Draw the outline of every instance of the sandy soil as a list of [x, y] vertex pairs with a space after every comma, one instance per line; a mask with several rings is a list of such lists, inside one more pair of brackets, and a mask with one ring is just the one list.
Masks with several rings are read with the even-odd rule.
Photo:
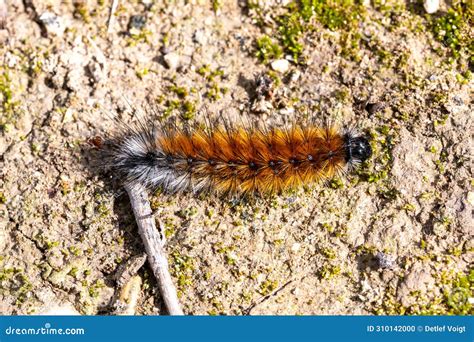
[[[426, 15], [422, 6], [393, 2], [356, 5], [364, 9], [351, 25], [334, 25], [322, 15], [311, 18], [297, 38], [303, 48], [296, 63], [278, 28], [289, 1], [213, 1], [159, 2], [147, 1], [120, 1], [110, 32], [106, 32], [110, 5], [108, 1], [31, 1], [11, 1], [0, 37], [1, 162], [0, 195], [0, 314], [27, 314], [48, 311], [51, 307], [67, 305], [84, 314], [109, 314], [114, 312], [113, 301], [119, 290], [117, 278], [121, 265], [144, 252], [128, 202], [118, 179], [98, 171], [93, 148], [86, 142], [92, 136], [114, 133], [113, 115], [131, 123], [136, 112], [131, 107], [153, 107], [158, 118], [172, 116], [197, 123], [212, 115], [280, 122], [313, 116], [369, 133], [375, 153], [371, 160], [350, 176], [270, 198], [238, 201], [207, 195], [152, 196], [152, 205], [166, 229], [170, 266], [186, 314], [365, 314], [474, 313], [468, 298], [474, 295], [473, 249], [472, 88], [467, 51], [455, 53], [437, 40], [430, 22], [449, 14], [444, 2], [436, 15]], [[158, 314], [164, 311], [153, 275], [146, 264], [138, 270], [136, 314]], [[265, 33], [282, 46], [283, 54], [263, 54], [257, 43]], [[259, 96], [255, 76], [263, 72], [274, 80], [272, 96]], [[287, 57], [291, 62], [280, 71], [274, 60]]]

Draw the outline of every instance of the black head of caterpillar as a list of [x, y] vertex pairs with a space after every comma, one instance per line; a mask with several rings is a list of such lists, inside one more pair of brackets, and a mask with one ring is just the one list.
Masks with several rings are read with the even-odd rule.
[[345, 143], [346, 157], [346, 162], [350, 165], [356, 165], [361, 163], [365, 161], [371, 157], [372, 153], [372, 149], [369, 142], [365, 137], [361, 136], [354, 136], [350, 133], [346, 133], [344, 136]]

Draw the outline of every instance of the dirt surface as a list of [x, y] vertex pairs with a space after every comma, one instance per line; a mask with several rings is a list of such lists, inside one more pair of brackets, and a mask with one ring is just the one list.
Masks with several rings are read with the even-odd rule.
[[[472, 270], [474, 183], [472, 171], [472, 79], [469, 69], [469, 49], [472, 45], [472, 9], [465, 3], [442, 3], [437, 13], [428, 16], [421, 3], [352, 1], [328, 3], [303, 1], [296, 5], [290, 1], [189, 1], [183, 2], [121, 1], [108, 28], [109, 1], [28, 1], [10, 1], [0, 34], [1, 167], [0, 192], [0, 314], [28, 314], [48, 311], [54, 306], [68, 306], [84, 314], [111, 314], [120, 283], [121, 265], [144, 253], [128, 200], [117, 179], [100, 171], [89, 138], [114, 133], [113, 115], [131, 123], [136, 112], [131, 107], [152, 107], [157, 120], [175, 116], [183, 122], [203, 122], [207, 116], [225, 115], [236, 120], [293, 121], [309, 116], [353, 127], [370, 135], [374, 156], [357, 171], [343, 178], [273, 197], [238, 201], [207, 196], [154, 194], [151, 202], [166, 230], [170, 267], [186, 314], [461, 314], [474, 313], [468, 298], [473, 298], [474, 274]], [[159, 314], [164, 312], [153, 275], [145, 264], [134, 278], [137, 314]], [[271, 92], [260, 89], [255, 78], [260, 74], [272, 79]]]

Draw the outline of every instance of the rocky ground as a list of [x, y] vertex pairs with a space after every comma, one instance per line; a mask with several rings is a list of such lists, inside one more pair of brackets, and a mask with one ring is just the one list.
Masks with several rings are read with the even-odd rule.
[[[109, 314], [115, 312], [113, 302], [120, 293], [122, 266], [144, 252], [127, 197], [114, 175], [100, 173], [89, 138], [114, 133], [114, 116], [131, 123], [141, 107], [155, 109], [147, 114], [159, 120], [175, 117], [181, 122], [203, 122], [207, 116], [225, 115], [235, 120], [255, 120], [280, 123], [310, 117], [355, 127], [370, 136], [375, 155], [357, 171], [343, 178], [277, 196], [236, 201], [209, 195], [195, 196], [154, 194], [151, 202], [165, 228], [171, 270], [186, 314], [472, 314], [474, 275], [472, 268], [474, 184], [472, 171], [473, 9], [469, 2], [427, 2], [428, 14], [421, 1], [366, 1], [276, 1], [120, 1], [110, 24], [110, 1], [16, 1], [0, 2], [0, 143], [1, 163], [0, 194], [0, 313], [5, 314], [27, 314], [44, 312], [55, 306], [65, 306], [84, 314]], [[136, 314], [159, 314], [164, 311], [153, 275], [146, 264], [127, 278], [134, 280], [128, 291]], [[258, 74], [269, 82], [269, 90], [258, 86]]]

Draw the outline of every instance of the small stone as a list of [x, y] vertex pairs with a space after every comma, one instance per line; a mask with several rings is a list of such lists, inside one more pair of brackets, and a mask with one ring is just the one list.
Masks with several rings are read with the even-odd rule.
[[174, 70], [178, 68], [180, 64], [180, 57], [177, 53], [171, 52], [170, 52], [163, 57], [167, 67], [170, 69]]
[[6, 22], [8, 14], [8, 12], [7, 3], [4, 1], [0, 1], [0, 30], [5, 30], [6, 28]]
[[43, 24], [46, 29], [47, 33], [53, 35], [58, 36], [62, 36], [65, 30], [66, 26], [64, 22], [63, 18], [62, 18], [51, 12], [43, 12], [39, 17], [39, 19]]
[[470, 191], [469, 193], [468, 191], [467, 197], [467, 201], [469, 204], [474, 206], [474, 192]]
[[296, 69], [297, 70], [294, 70], [291, 74], [290, 80], [291, 82], [295, 82], [298, 81], [301, 76], [301, 72], [300, 71]]
[[423, 4], [424, 6], [425, 11], [429, 14], [432, 14], [438, 11], [439, 7], [439, 0], [424, 0]]
[[252, 105], [251, 110], [256, 113], [267, 113], [273, 110], [273, 106], [271, 102], [266, 100], [264, 99], [266, 98], [262, 98], [260, 99], [256, 99]]
[[299, 251], [301, 247], [301, 244], [299, 243], [294, 243], [291, 248], [291, 251], [295, 253]]
[[395, 264], [393, 256], [386, 254], [382, 252], [378, 252], [375, 257], [377, 261], [379, 267], [383, 269], [391, 269], [393, 268]]
[[271, 99], [273, 96], [274, 84], [273, 79], [272, 79], [267, 75], [264, 73], [260, 73], [262, 74], [257, 75], [255, 82], [256, 86], [255, 90], [257, 99]]
[[194, 42], [195, 42], [201, 45], [205, 45], [207, 42], [207, 38], [206, 34], [204, 30], [196, 30], [193, 37]]
[[271, 65], [272, 69], [278, 72], [283, 73], [287, 72], [289, 68], [289, 61], [285, 59], [280, 59], [272, 62]]
[[129, 25], [128, 23], [129, 30], [132, 29], [142, 30], [145, 27], [146, 23], [146, 17], [145, 17], [141, 15], [134, 15], [130, 17]]
[[374, 114], [384, 109], [386, 104], [379, 102], [375, 103], [367, 103], [365, 108], [368, 113], [370, 114]]
[[72, 121], [73, 117], [74, 110], [70, 107], [64, 112], [64, 114], [62, 120], [63, 123], [70, 122]]

